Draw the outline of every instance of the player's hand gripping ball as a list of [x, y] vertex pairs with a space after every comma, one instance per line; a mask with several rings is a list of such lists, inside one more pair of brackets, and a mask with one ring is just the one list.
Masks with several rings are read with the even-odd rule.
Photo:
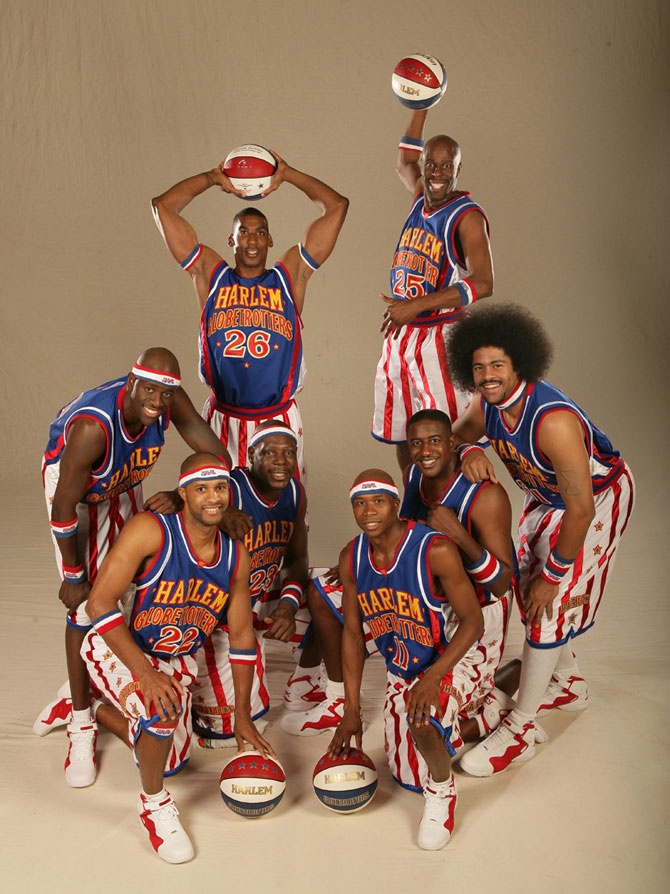
[[261, 146], [250, 144], [234, 148], [226, 157], [223, 164], [223, 171], [230, 179], [234, 187], [245, 192], [245, 199], [255, 200], [260, 198], [262, 193], [270, 187], [273, 174], [277, 168], [277, 163], [274, 157], [268, 150]]
[[405, 57], [395, 66], [392, 76], [392, 89], [401, 104], [413, 110], [421, 110], [430, 108], [440, 101], [447, 88], [447, 75], [443, 64], [435, 58], [429, 55], [416, 53]]
[[258, 751], [250, 750], [233, 756], [224, 766], [220, 778], [220, 791], [222, 799], [233, 812], [248, 818], [256, 818], [266, 815], [276, 808], [284, 795], [286, 780], [284, 769], [278, 761], [268, 756], [264, 758]]
[[313, 785], [316, 796], [323, 805], [339, 813], [349, 813], [357, 811], [366, 806], [374, 795], [377, 788], [377, 773], [375, 765], [370, 757], [358, 749], [352, 749], [346, 758], [340, 755], [333, 759], [326, 753], [318, 760], [313, 773]]

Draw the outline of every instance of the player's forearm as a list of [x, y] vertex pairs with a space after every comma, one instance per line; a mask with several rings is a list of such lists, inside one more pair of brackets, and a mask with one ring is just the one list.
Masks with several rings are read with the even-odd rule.
[[574, 559], [582, 548], [592, 520], [595, 514], [595, 510], [592, 502], [586, 501], [576, 504], [570, 502], [564, 513], [555, 549], [558, 554], [566, 559]]
[[348, 208], [349, 200], [322, 181], [287, 164], [282, 173], [283, 180], [291, 184], [301, 191], [320, 208], [322, 215], [341, 213], [343, 220]]
[[358, 716], [360, 712], [360, 693], [364, 663], [365, 647], [362, 635], [360, 636], [348, 633], [345, 626], [342, 641], [343, 680], [345, 692], [345, 709], [354, 713]]
[[493, 278], [468, 276], [466, 283], [445, 288], [438, 291], [426, 294], [410, 299], [417, 314], [431, 310], [454, 309], [466, 306], [491, 295], [493, 290]]
[[217, 183], [217, 168], [194, 175], [179, 182], [162, 194], [152, 199], [151, 203], [155, 213], [161, 214], [163, 212], [179, 214], [193, 199]]
[[[119, 621], [118, 625], [107, 632], [100, 634], [109, 648], [114, 654], [128, 669], [139, 682], [146, 672], [153, 669], [142, 649], [137, 645], [124, 621]], [[112, 611], [118, 610], [116, 600], [113, 609], [109, 609], [109, 605], [106, 606], [106, 611], [100, 612], [100, 602], [89, 599], [87, 606], [87, 612], [95, 625], [100, 618]]]
[[254, 672], [254, 666], [235, 662], [231, 662], [231, 668], [235, 698], [235, 712], [237, 716], [245, 715], [251, 718], [251, 695]]
[[419, 161], [423, 147], [423, 132], [427, 114], [427, 109], [412, 112], [409, 123], [400, 142], [396, 164], [396, 172], [404, 185], [413, 194], [417, 188], [420, 177]]
[[448, 673], [458, 664], [477, 641], [482, 634], [484, 629], [483, 617], [478, 606], [478, 610], [460, 618], [458, 627], [448, 646], [431, 667], [431, 670], [443, 677]]

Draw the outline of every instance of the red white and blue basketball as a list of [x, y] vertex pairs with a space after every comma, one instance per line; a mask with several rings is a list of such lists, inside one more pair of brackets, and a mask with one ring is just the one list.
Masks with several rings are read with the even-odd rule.
[[233, 812], [246, 818], [256, 818], [266, 815], [275, 809], [284, 795], [286, 780], [284, 769], [278, 761], [268, 756], [264, 757], [257, 751], [253, 750], [234, 755], [224, 766], [220, 778], [220, 791], [222, 799]]
[[398, 99], [404, 106], [417, 110], [427, 109], [439, 102], [447, 88], [447, 75], [443, 64], [435, 58], [429, 55], [416, 53], [405, 57], [395, 66], [392, 76], [392, 89]]
[[352, 749], [346, 758], [340, 755], [333, 759], [326, 753], [318, 760], [313, 773], [313, 785], [316, 796], [323, 805], [337, 813], [350, 813], [360, 810], [368, 804], [374, 795], [378, 784], [375, 764], [369, 756], [357, 749]]
[[277, 168], [277, 162], [273, 155], [266, 149], [260, 145], [251, 144], [238, 147], [230, 152], [226, 157], [223, 164], [223, 171], [230, 179], [235, 188], [244, 191], [246, 199], [258, 199], [261, 195], [271, 184], [272, 177]]

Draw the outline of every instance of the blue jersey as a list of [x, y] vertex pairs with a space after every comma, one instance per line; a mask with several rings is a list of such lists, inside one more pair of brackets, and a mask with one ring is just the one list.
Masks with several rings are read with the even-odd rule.
[[[425, 522], [431, 505], [440, 504], [452, 510], [468, 533], [474, 537], [471, 520], [471, 513], [475, 502], [482, 489], [492, 485], [489, 481], [474, 483], [468, 481], [459, 469], [452, 477], [442, 495], [435, 501], [430, 501], [425, 498], [423, 492], [424, 476], [415, 465], [410, 465], [405, 474], [404, 496], [400, 510], [400, 518]], [[471, 579], [481, 606], [496, 601], [497, 597], [476, 581]], [[511, 554], [515, 565], [514, 576], [517, 577], [516, 560], [516, 552], [512, 541]]]
[[[391, 294], [396, 298], [409, 300], [444, 289], [465, 278], [467, 273], [457, 234], [458, 225], [464, 215], [473, 211], [480, 213], [489, 226], [484, 210], [470, 198], [469, 193], [461, 192], [442, 206], [432, 211], [425, 210], [423, 193], [416, 197], [404, 225], [394, 253], [390, 271]], [[461, 308], [427, 311], [419, 315], [407, 325], [412, 326], [451, 322], [461, 317], [463, 312]]]
[[130, 631], [136, 643], [147, 653], [164, 658], [174, 658], [195, 653], [219, 623], [226, 624], [231, 584], [239, 564], [239, 548], [238, 543], [217, 531], [217, 555], [211, 564], [203, 564], [194, 552], [185, 529], [182, 513], [168, 515], [154, 514], [163, 531], [163, 541], [159, 551], [149, 567], [135, 578], [136, 591], [129, 624]]
[[60, 461], [72, 423], [81, 418], [91, 419], [100, 424], [106, 436], [106, 449], [97, 466], [91, 470], [91, 475], [80, 503], [96, 503], [110, 499], [129, 490], [141, 482], [148, 475], [159, 456], [165, 440], [165, 432], [169, 426], [169, 410], [152, 425], [142, 428], [137, 435], [130, 435], [123, 416], [123, 405], [126, 392], [127, 377], [105, 383], [99, 387], [84, 392], [60, 410], [51, 427], [44, 457], [45, 464], [50, 465]]
[[608, 488], [623, 469], [623, 462], [605, 434], [593, 425], [584, 411], [557, 388], [544, 380], [526, 385], [522, 399], [523, 403], [520, 417], [513, 430], [508, 428], [499, 409], [482, 401], [486, 430], [492, 446], [507, 468], [517, 485], [540, 502], [563, 510], [566, 506], [560, 494], [555, 471], [538, 447], [537, 432], [541, 420], [550, 413], [559, 410], [571, 412], [577, 417], [583, 430], [586, 449], [589, 455], [593, 490], [594, 495]]
[[201, 315], [199, 345], [201, 378], [211, 389], [215, 407], [225, 413], [237, 414], [246, 410], [250, 416], [262, 410], [266, 415], [282, 411], [302, 385], [302, 359], [301, 321], [295, 306], [290, 278], [285, 268], [279, 263], [256, 278], [241, 278], [225, 261], [221, 261], [214, 269], [210, 281], [209, 294]]
[[360, 612], [369, 629], [390, 672], [405, 679], [412, 679], [431, 665], [448, 644], [445, 628], [448, 621], [449, 604], [445, 596], [436, 590], [429, 564], [428, 554], [432, 542], [446, 538], [421, 524], [409, 521], [390, 567], [379, 569], [375, 566], [367, 536], [361, 533], [351, 544], [351, 572], [355, 583]]
[[250, 590], [253, 604], [264, 594], [270, 591], [282, 564], [285, 552], [292, 535], [298, 515], [305, 502], [304, 488], [294, 477], [274, 502], [270, 502], [261, 495], [255, 486], [247, 469], [238, 468], [231, 471], [230, 490], [230, 504], [252, 516], [254, 528], [242, 539], [251, 557], [250, 568]]

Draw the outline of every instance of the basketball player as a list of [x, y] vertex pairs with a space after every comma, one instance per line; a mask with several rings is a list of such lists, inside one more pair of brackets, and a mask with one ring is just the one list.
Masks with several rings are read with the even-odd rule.
[[[498, 483], [486, 482], [472, 484], [461, 475], [459, 458], [453, 451], [453, 439], [448, 415], [438, 410], [421, 410], [408, 422], [407, 441], [412, 464], [405, 471], [405, 492], [400, 511], [400, 518], [421, 522], [447, 536], [457, 545], [481, 606], [485, 629], [471, 657], [473, 672], [477, 674], [477, 685], [470, 702], [461, 706], [459, 725], [463, 741], [480, 739], [498, 725], [501, 718], [515, 705], [510, 696], [518, 686], [518, 667], [515, 662], [499, 676], [500, 688], [493, 682], [503, 654], [511, 603], [511, 592], [516, 589], [516, 563], [511, 535], [511, 507], [505, 489]], [[341, 614], [342, 591], [334, 575], [315, 576], [308, 587], [308, 603], [328, 674], [325, 701], [302, 714], [282, 717], [281, 727], [293, 735], [314, 735], [337, 726], [342, 717], [344, 698], [341, 652], [342, 619]], [[369, 655], [376, 651], [367, 637], [366, 645]]]
[[367, 623], [387, 666], [387, 683], [384, 709], [387, 758], [393, 775], [401, 785], [424, 793], [425, 803], [417, 841], [422, 849], [437, 850], [447, 845], [453, 831], [457, 795], [450, 757], [461, 742], [458, 730], [459, 706], [467, 701], [475, 683], [467, 657], [483, 630], [482, 616], [477, 597], [462, 564], [457, 547], [449, 539], [419, 523], [401, 521], [398, 516], [399, 498], [391, 477], [381, 470], [368, 470], [357, 477], [350, 492], [355, 520], [363, 532], [340, 553], [339, 573], [343, 586], [344, 632], [342, 646], [344, 670], [345, 712], [328, 748], [332, 757], [349, 752], [352, 735], [358, 748], [363, 747], [359, 694], [365, 655], [363, 620]]
[[[67, 609], [66, 646], [69, 686], [40, 713], [33, 730], [40, 736], [68, 718], [68, 754], [65, 765], [66, 784], [77, 788], [92, 784], [96, 776], [95, 747], [97, 728], [90, 714], [88, 675], [79, 653], [84, 635], [91, 623], [87, 613], [87, 599], [105, 555], [128, 519], [143, 507], [142, 483], [159, 457], [171, 420], [191, 449], [223, 452], [221, 446], [182, 388], [178, 359], [166, 348], [152, 348], [142, 353], [128, 375], [86, 391], [62, 408], [52, 425], [43, 461], [42, 474], [61, 582], [59, 597]], [[165, 500], [160, 495], [146, 504], [152, 509]]]
[[402, 182], [413, 196], [412, 206], [402, 229], [392, 262], [390, 276], [391, 296], [381, 295], [386, 305], [381, 329], [385, 339], [375, 378], [375, 407], [371, 432], [377, 440], [395, 444], [400, 469], [404, 471], [409, 461], [405, 440], [408, 417], [422, 408], [442, 409], [453, 422], [468, 404], [469, 395], [456, 389], [451, 380], [445, 354], [445, 337], [449, 324], [460, 317], [463, 308], [493, 293], [493, 270], [487, 218], [482, 208], [471, 199], [468, 192], [456, 189], [461, 167], [461, 151], [455, 140], [445, 135], [434, 136], [424, 144], [422, 140], [427, 110], [412, 112], [406, 135], [401, 138], [396, 170]]
[[[125, 715], [142, 785], [138, 810], [155, 852], [168, 863], [184, 863], [194, 856], [192, 845], [178, 818], [177, 806], [163, 786], [163, 776], [176, 728], [188, 723], [190, 704], [189, 688], [197, 673], [195, 654], [218, 623], [226, 623], [230, 639], [229, 657], [235, 691], [236, 722], [235, 734], [240, 751], [247, 743], [264, 754], [274, 752], [256, 730], [250, 717], [250, 693], [256, 650], [249, 593], [249, 557], [245, 547], [217, 530], [228, 503], [228, 467], [217, 455], [202, 453], [190, 456], [182, 463], [178, 492], [184, 502], [183, 511], [169, 515], [141, 512], [127, 523], [102, 566], [89, 595], [88, 610], [93, 626], [86, 636], [82, 650], [91, 679], [107, 701]], [[117, 604], [133, 581], [136, 587], [128, 626]]]
[[476, 647], [479, 682], [475, 699], [461, 710], [460, 727], [464, 742], [480, 738], [494, 729], [515, 704], [509, 696], [515, 691], [518, 678], [511, 667], [499, 689], [494, 682], [503, 654], [513, 595], [517, 588], [516, 560], [511, 532], [512, 514], [508, 496], [501, 484], [488, 481], [471, 484], [462, 473], [458, 456], [454, 451], [449, 417], [440, 410], [421, 410], [410, 419], [407, 428], [407, 443], [412, 464], [406, 469], [404, 495], [400, 511], [400, 517], [419, 521], [450, 538], [457, 546], [480, 603], [484, 620], [484, 632]]
[[234, 265], [230, 267], [214, 249], [200, 243], [193, 227], [182, 216], [183, 209], [196, 197], [211, 187], [242, 197], [223, 172], [223, 163], [207, 172], [183, 180], [152, 201], [154, 217], [171, 254], [192, 279], [202, 313], [200, 319], [200, 377], [212, 390], [202, 413], [228, 449], [236, 466], [246, 465], [248, 440], [259, 421], [276, 417], [287, 423], [298, 436], [298, 470], [304, 478], [302, 424], [295, 396], [302, 386], [303, 370], [301, 319], [307, 285], [313, 273], [327, 260], [333, 250], [347, 212], [348, 200], [319, 180], [294, 168], [274, 153], [278, 166], [266, 195], [289, 182], [313, 201], [321, 215], [310, 225], [302, 242], [289, 248], [271, 268], [266, 269], [267, 254], [273, 243], [266, 216], [255, 207], [246, 207], [235, 215], [228, 245], [234, 252]]
[[[258, 645], [251, 701], [253, 718], [255, 722], [270, 709], [265, 673], [265, 639], [273, 639], [284, 642], [301, 641], [307, 632], [309, 617], [304, 607], [304, 591], [308, 581], [307, 531], [305, 522], [306, 500], [304, 488], [295, 476], [297, 457], [297, 435], [286, 425], [277, 419], [259, 424], [249, 442], [249, 468], [237, 468], [231, 474], [231, 503], [246, 515], [246, 530], [236, 529], [235, 534], [241, 537], [250, 555], [250, 588], [254, 624]], [[193, 690], [194, 727], [204, 747], [221, 747], [229, 742], [235, 731], [236, 718], [233, 684], [230, 671], [228, 629], [223, 625], [215, 629], [198, 656], [199, 675]], [[300, 632], [296, 634], [296, 619], [300, 625]]]
[[520, 306], [508, 305], [479, 308], [453, 327], [447, 347], [453, 378], [462, 387], [478, 390], [479, 395], [455, 425], [464, 473], [472, 482], [496, 481], [492, 465], [476, 442], [485, 435], [526, 496], [519, 527], [519, 570], [520, 608], [526, 631], [517, 706], [490, 736], [461, 758], [461, 768], [475, 776], [489, 776], [503, 770], [513, 762], [529, 761], [535, 754], [534, 724], [539, 707], [579, 710], [588, 706], [588, 689], [578, 670], [571, 641], [593, 625], [621, 538], [633, 509], [634, 483], [630, 470], [609, 441], [576, 403], [542, 378], [551, 360], [552, 346], [540, 323]]

